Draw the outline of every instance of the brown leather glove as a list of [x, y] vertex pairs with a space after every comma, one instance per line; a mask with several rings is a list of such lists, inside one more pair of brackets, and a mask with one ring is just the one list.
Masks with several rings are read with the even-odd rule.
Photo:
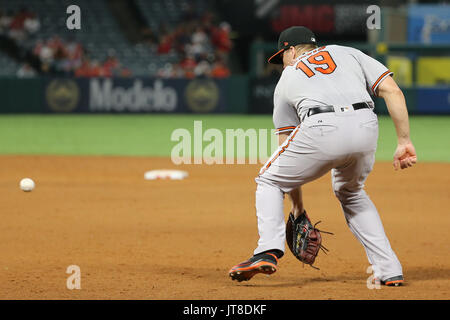
[[322, 239], [321, 232], [333, 234], [329, 232], [321, 231], [315, 227], [320, 221], [313, 226], [305, 211], [295, 219], [292, 213], [290, 213], [286, 225], [286, 240], [290, 250], [299, 261], [312, 266], [320, 250], [324, 251], [325, 254], [327, 250], [322, 244]]

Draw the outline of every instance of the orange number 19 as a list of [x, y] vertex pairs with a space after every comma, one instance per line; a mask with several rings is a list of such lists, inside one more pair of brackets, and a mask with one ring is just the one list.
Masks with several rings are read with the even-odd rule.
[[[314, 69], [319, 72], [323, 74], [331, 74], [337, 67], [335, 63], [330, 54], [326, 51], [322, 51], [309, 57], [307, 60], [310, 64], [317, 65]], [[300, 69], [310, 78], [316, 74], [302, 61], [299, 61], [296, 66], [296, 69]]]

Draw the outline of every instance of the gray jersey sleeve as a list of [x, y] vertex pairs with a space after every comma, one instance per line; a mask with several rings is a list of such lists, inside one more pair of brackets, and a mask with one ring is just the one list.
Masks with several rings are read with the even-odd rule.
[[363, 71], [366, 81], [369, 92], [373, 95], [376, 96], [377, 89], [380, 83], [388, 76], [392, 76], [394, 74], [388, 68], [381, 63], [375, 59], [354, 48], [350, 48], [350, 52], [356, 59], [359, 63]]
[[279, 82], [275, 90], [274, 95], [274, 101], [273, 122], [276, 130], [275, 134], [284, 133], [288, 133], [294, 130], [300, 123], [297, 113], [295, 109], [288, 100], [284, 93], [285, 89], [281, 83]]

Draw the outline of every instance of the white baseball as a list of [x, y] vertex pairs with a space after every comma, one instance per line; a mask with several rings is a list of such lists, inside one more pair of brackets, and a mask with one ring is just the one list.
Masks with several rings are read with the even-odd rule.
[[28, 192], [33, 190], [35, 186], [35, 184], [33, 180], [29, 178], [25, 178], [20, 181], [20, 187], [23, 191]]

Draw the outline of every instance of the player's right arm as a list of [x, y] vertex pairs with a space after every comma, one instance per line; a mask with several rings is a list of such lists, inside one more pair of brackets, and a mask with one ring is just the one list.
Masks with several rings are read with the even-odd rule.
[[275, 129], [275, 133], [278, 135], [282, 135], [279, 140], [280, 144], [282, 144], [281, 139], [284, 143], [285, 138], [281, 138], [285, 135], [289, 135], [300, 123], [297, 113], [294, 107], [287, 97], [286, 94], [286, 81], [284, 73], [278, 83], [275, 89], [274, 94], [273, 100], [274, 104], [273, 115], [273, 121]]
[[401, 90], [396, 83], [391, 77], [386, 77], [378, 86], [376, 94], [384, 99], [389, 113], [394, 123], [396, 130], [398, 141], [397, 149], [394, 155], [394, 161], [393, 163], [395, 170], [404, 169], [411, 166], [417, 162], [417, 155], [414, 147], [411, 141], [410, 136], [408, 113], [404, 96]]

